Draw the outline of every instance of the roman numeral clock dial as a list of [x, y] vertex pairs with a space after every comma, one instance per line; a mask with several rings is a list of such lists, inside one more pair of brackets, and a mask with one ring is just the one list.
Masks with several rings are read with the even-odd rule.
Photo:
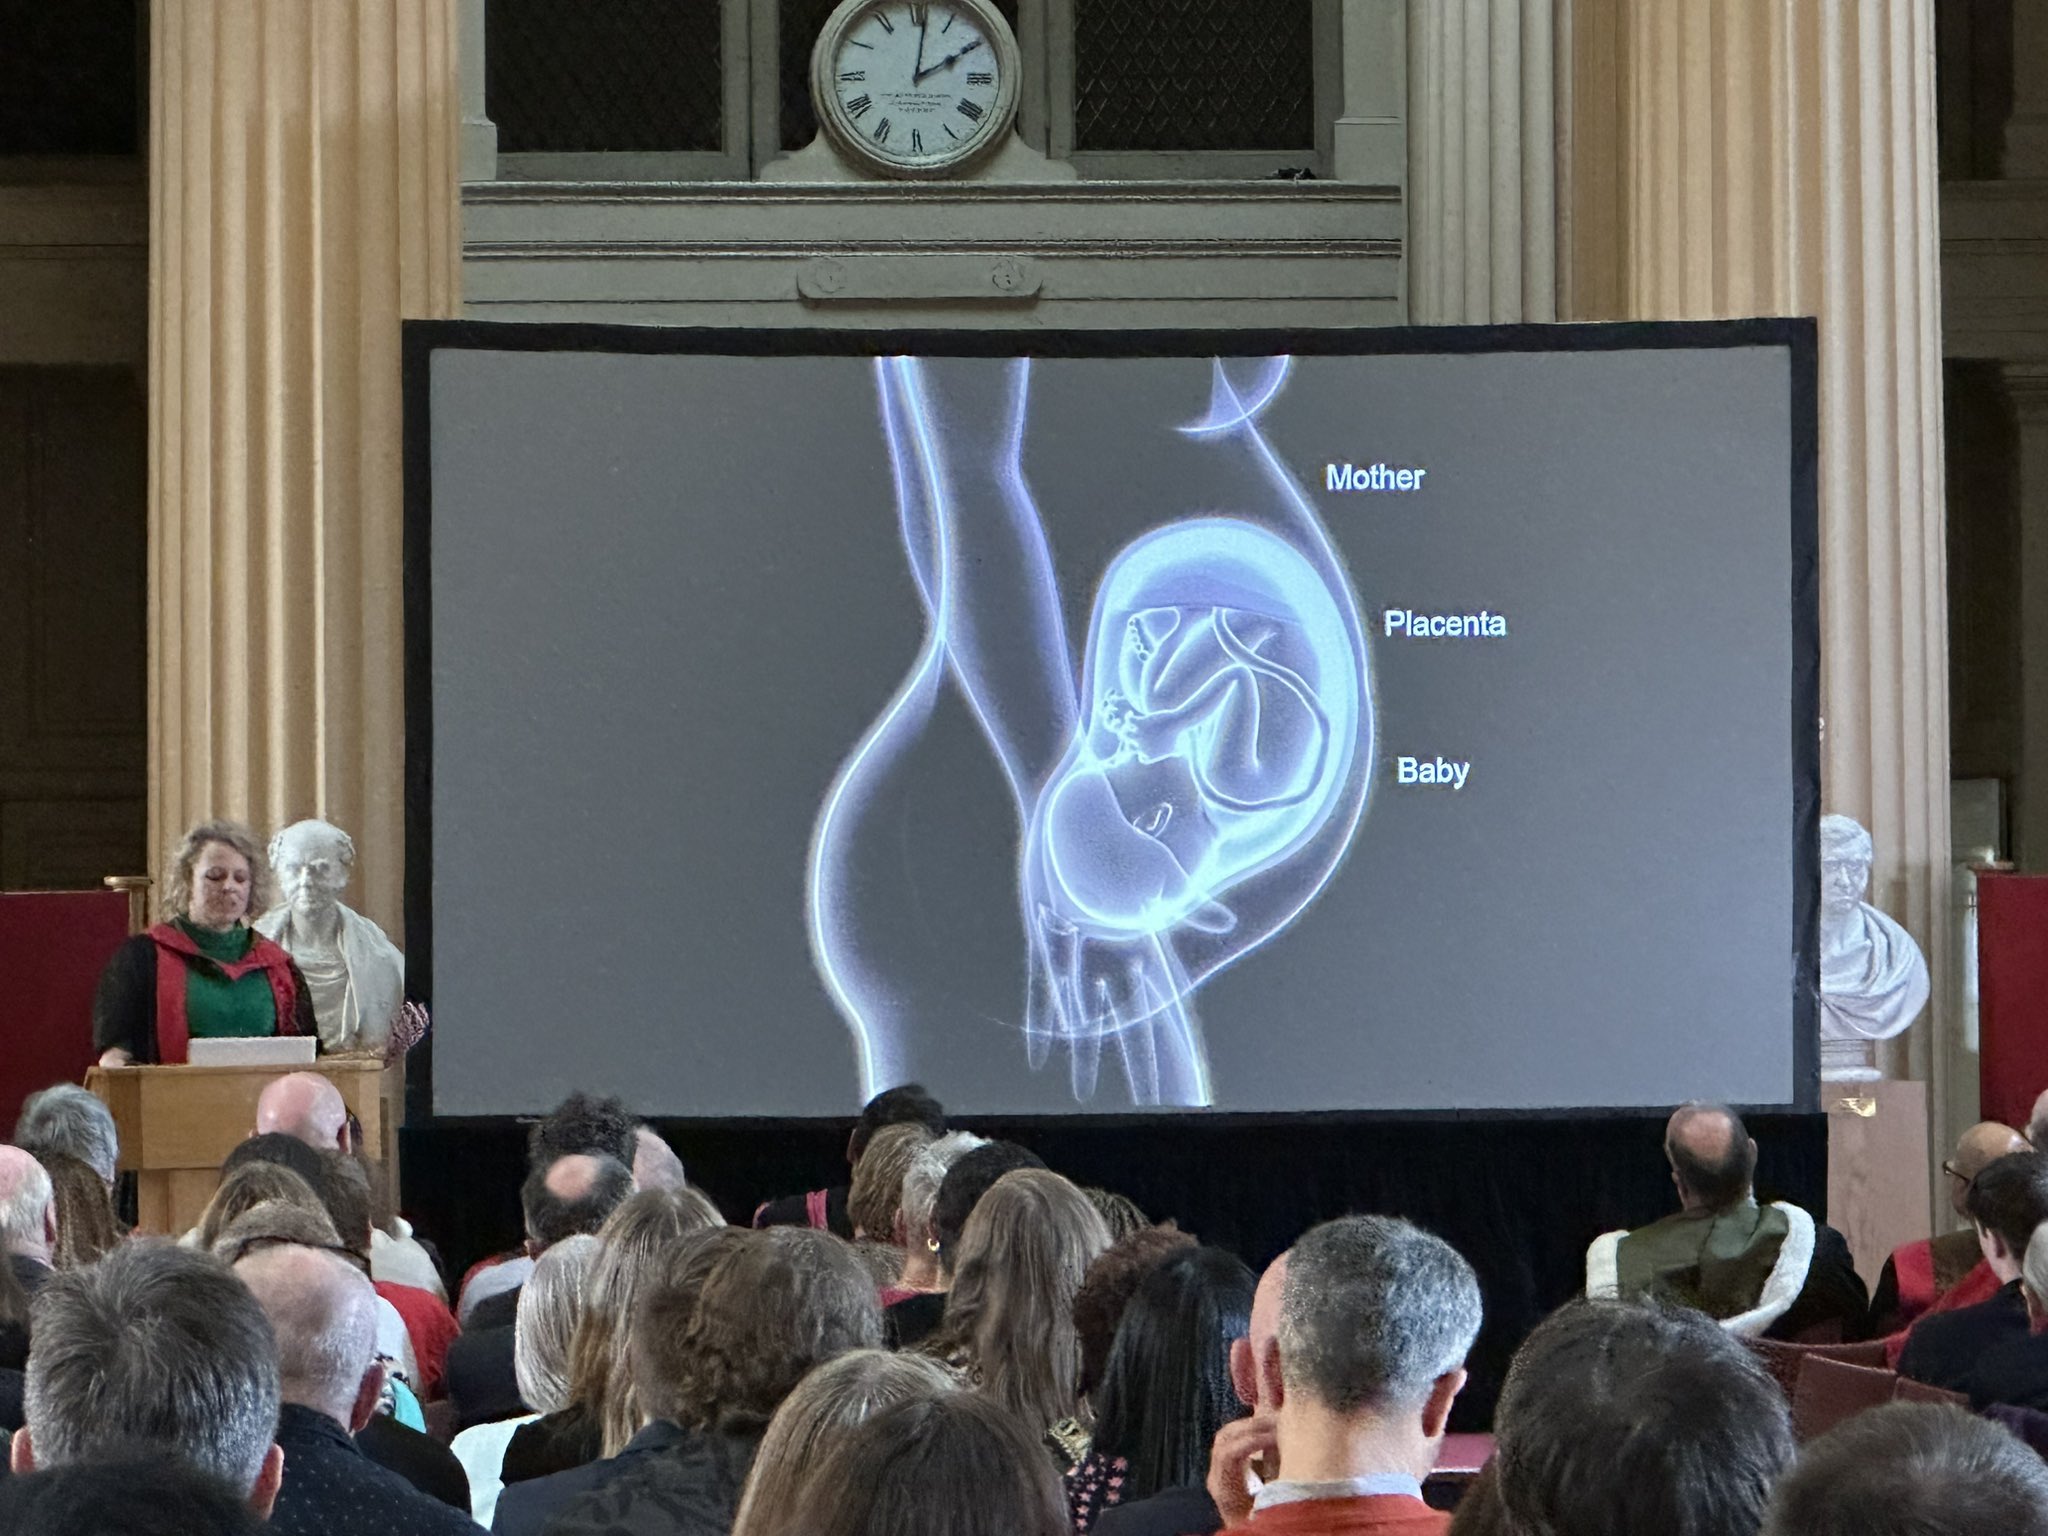
[[840, 152], [865, 171], [881, 176], [937, 178], [967, 171], [1008, 137], [1015, 114], [1021, 68], [1014, 34], [990, 0], [942, 0], [914, 5], [905, 0], [843, 0], [822, 28], [811, 58], [811, 92], [820, 127]]

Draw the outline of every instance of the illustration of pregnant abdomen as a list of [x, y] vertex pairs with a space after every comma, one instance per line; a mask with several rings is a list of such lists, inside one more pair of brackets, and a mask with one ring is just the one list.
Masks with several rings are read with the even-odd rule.
[[1085, 714], [1074, 743], [1042, 793], [1036, 825], [1045, 888], [1037, 893], [1054, 914], [1089, 936], [1102, 939], [1156, 936], [1186, 922], [1221, 933], [1236, 922], [1227, 898], [1234, 885], [1287, 859], [1338, 810], [1368, 721], [1359, 647], [1341, 603], [1312, 563], [1287, 540], [1249, 522], [1215, 517], [1189, 519], [1147, 533], [1117, 556], [1097, 595], [1083, 680]]

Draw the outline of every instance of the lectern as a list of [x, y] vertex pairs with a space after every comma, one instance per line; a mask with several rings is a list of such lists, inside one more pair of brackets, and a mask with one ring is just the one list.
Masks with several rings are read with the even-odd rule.
[[[90, 1068], [85, 1086], [110, 1107], [120, 1139], [120, 1169], [138, 1175], [138, 1226], [145, 1231], [177, 1236], [194, 1225], [218, 1185], [220, 1163], [253, 1129], [257, 1099], [266, 1084], [282, 1074], [277, 1066], [140, 1065]], [[395, 1146], [401, 1066], [387, 1067], [375, 1058], [322, 1058], [306, 1069], [328, 1076], [362, 1125], [365, 1149], [390, 1165]]]

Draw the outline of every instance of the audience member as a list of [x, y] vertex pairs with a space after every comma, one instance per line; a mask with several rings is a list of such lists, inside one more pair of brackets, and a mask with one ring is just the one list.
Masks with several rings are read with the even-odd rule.
[[599, 1251], [599, 1239], [591, 1235], [576, 1235], [550, 1247], [537, 1263], [521, 1294], [515, 1326], [515, 1376], [519, 1396], [533, 1411], [513, 1418], [473, 1426], [455, 1435], [451, 1448], [465, 1471], [470, 1491], [472, 1516], [479, 1525], [489, 1527], [504, 1480], [504, 1457], [515, 1431], [569, 1406], [569, 1360], [571, 1343], [583, 1313], [587, 1278]]
[[2031, 1151], [1997, 1159], [1981, 1170], [1966, 1196], [1966, 1208], [1977, 1229], [1984, 1257], [2001, 1284], [1991, 1298], [1972, 1306], [1925, 1317], [1909, 1331], [1898, 1361], [1899, 1374], [1949, 1390], [1968, 1392], [1978, 1360], [1996, 1346], [2025, 1337], [2029, 1330], [2028, 1309], [2020, 1288], [2023, 1259], [2035, 1230], [2048, 1218], [2048, 1156]]
[[828, 1447], [786, 1521], [760, 1531], [760, 1536], [1071, 1536], [1059, 1482], [1034, 1433], [995, 1401], [975, 1392], [957, 1392], [905, 1402], [880, 1410]]
[[924, 1345], [927, 1351], [965, 1370], [979, 1389], [1047, 1438], [1065, 1469], [1079, 1460], [1088, 1442], [1077, 1395], [1081, 1351], [1072, 1306], [1089, 1263], [1108, 1246], [1108, 1234], [1100, 1216], [1076, 1186], [1050, 1170], [1025, 1168], [1000, 1177], [974, 1207], [955, 1251], [958, 1262], [941, 1327]]
[[1083, 1187], [1083, 1193], [1101, 1216], [1114, 1242], [1153, 1225], [1133, 1200], [1123, 1194], [1097, 1187]]
[[544, 1168], [564, 1157], [575, 1155], [608, 1157], [630, 1169], [637, 1155], [639, 1123], [617, 1097], [599, 1097], [579, 1091], [573, 1092], [548, 1115], [535, 1123], [528, 1133], [528, 1167]]
[[785, 1527], [819, 1462], [846, 1433], [878, 1411], [902, 1402], [930, 1399], [959, 1389], [958, 1377], [928, 1358], [861, 1348], [813, 1369], [775, 1412], [750, 1470], [731, 1536], [760, 1536]]
[[1768, 1536], [2048, 1536], [2048, 1469], [2041, 1457], [2004, 1430], [1948, 1405], [1897, 1403], [1854, 1416], [1805, 1448], [1796, 1466], [1779, 1483], [1762, 1531]]
[[[1137, 1508], [1170, 1489], [1176, 1496], [1154, 1512], [1171, 1523], [1171, 1536], [1214, 1530], [1221, 1520], [1212, 1509], [1199, 1525], [1187, 1525], [1184, 1505], [1190, 1490], [1203, 1490], [1211, 1446], [1223, 1425], [1245, 1415], [1230, 1378], [1232, 1344], [1246, 1338], [1255, 1286], [1254, 1274], [1236, 1256], [1216, 1248], [1194, 1247], [1167, 1251], [1144, 1270], [1115, 1330], [1113, 1350], [1093, 1398], [1094, 1438], [1088, 1454], [1066, 1481], [1076, 1536], [1099, 1527], [1099, 1516], [1115, 1506]], [[1127, 1242], [1162, 1229], [1148, 1227]]]
[[[602, 1458], [592, 1454], [588, 1460], [543, 1476], [514, 1482], [509, 1473], [493, 1522], [494, 1533], [538, 1532], [564, 1504], [571, 1503], [645, 1457], [676, 1444], [680, 1437], [676, 1427], [663, 1427], [651, 1420], [616, 1457]], [[684, 1234], [663, 1249], [654, 1262], [639, 1307], [643, 1312], [657, 1290], [664, 1296], [663, 1311], [671, 1319], [690, 1317], [711, 1275], [734, 1253], [758, 1239], [752, 1228], [715, 1227]]]
[[[369, 1163], [357, 1135], [357, 1127], [338, 1088], [320, 1073], [299, 1071], [270, 1081], [259, 1096], [255, 1118], [257, 1135], [285, 1134], [320, 1152], [343, 1154], [358, 1163], [371, 1190], [372, 1223], [369, 1255], [373, 1281], [425, 1290], [445, 1307], [446, 1289], [434, 1260], [396, 1211], [378, 1212], [379, 1192], [384, 1181], [379, 1170]], [[414, 1320], [402, 1302], [397, 1303], [411, 1325]], [[427, 1346], [422, 1353], [436, 1356], [439, 1351]]]
[[274, 1244], [244, 1255], [233, 1268], [270, 1320], [277, 1344], [282, 1402], [276, 1437], [285, 1454], [284, 1475], [271, 1516], [272, 1527], [302, 1536], [388, 1536], [394, 1532], [458, 1535], [475, 1530], [465, 1514], [425, 1495], [400, 1476], [368, 1458], [352, 1438], [374, 1415], [383, 1386], [383, 1367], [376, 1355], [376, 1294], [366, 1273], [333, 1253], [296, 1245]]
[[[849, 1135], [846, 1156], [849, 1166], [857, 1168], [874, 1133], [891, 1124], [919, 1124], [935, 1138], [945, 1134], [944, 1109], [921, 1084], [911, 1083], [888, 1089], [872, 1097], [861, 1111]], [[850, 1241], [856, 1232], [847, 1206], [851, 1186], [836, 1186], [764, 1202], [754, 1213], [753, 1226], [797, 1225], [830, 1231]]]
[[724, 1536], [731, 1526], [753, 1456], [775, 1410], [812, 1368], [849, 1351], [880, 1344], [880, 1309], [865, 1272], [844, 1241], [810, 1229], [785, 1228], [739, 1237], [697, 1279], [686, 1248], [650, 1290], [631, 1322], [633, 1369], [648, 1423], [610, 1468], [594, 1468], [586, 1490], [562, 1502], [547, 1530], [553, 1536]]
[[38, 1298], [25, 1393], [26, 1427], [12, 1437], [11, 1465], [16, 1474], [83, 1464], [101, 1465], [142, 1455], [173, 1461], [220, 1479], [260, 1514], [268, 1514], [277, 1494], [284, 1454], [273, 1442], [280, 1406], [278, 1359], [272, 1330], [258, 1302], [226, 1268], [212, 1258], [164, 1241], [126, 1243], [92, 1266], [51, 1275]]
[[634, 1184], [638, 1190], [677, 1190], [687, 1187], [686, 1171], [680, 1159], [671, 1146], [648, 1125], [642, 1124], [636, 1128], [635, 1150], [631, 1165]]
[[177, 1462], [152, 1455], [131, 1460], [61, 1468], [0, 1482], [0, 1530], [11, 1536], [258, 1536], [265, 1528], [245, 1502], [220, 1481]]
[[24, 1101], [16, 1122], [12, 1143], [40, 1157], [45, 1152], [63, 1153], [87, 1164], [111, 1190], [117, 1178], [119, 1146], [117, 1129], [110, 1110], [95, 1094], [75, 1084], [61, 1083], [32, 1094]]
[[[943, 1314], [943, 1292], [946, 1283], [938, 1261], [938, 1241], [932, 1225], [932, 1211], [940, 1186], [953, 1163], [966, 1152], [986, 1143], [984, 1138], [958, 1130], [918, 1147], [903, 1175], [900, 1204], [903, 1235], [903, 1267], [890, 1290], [898, 1293], [895, 1300], [885, 1300], [885, 1330], [892, 1343], [915, 1343], [928, 1334]], [[918, 1308], [927, 1316], [905, 1323]]]
[[33, 1156], [17, 1147], [0, 1145], [0, 1250], [25, 1291], [33, 1298], [51, 1275], [60, 1234], [54, 1192], [49, 1174]]
[[2032, 1106], [2024, 1135], [2029, 1144], [2039, 1151], [2048, 1152], [2048, 1089], [2044, 1089], [2036, 1098]]
[[1794, 1451], [1785, 1396], [1740, 1341], [1693, 1309], [1585, 1300], [1568, 1305], [1537, 1326], [1515, 1357], [1494, 1416], [1497, 1512], [1470, 1493], [1458, 1509], [1456, 1536], [1486, 1529], [1596, 1536], [1755, 1536], [1771, 1491]]
[[450, 1347], [447, 1362], [447, 1383], [458, 1429], [523, 1414], [529, 1408], [519, 1397], [513, 1367], [514, 1333], [520, 1287], [532, 1264], [552, 1244], [573, 1235], [595, 1233], [631, 1193], [631, 1173], [623, 1162], [604, 1154], [570, 1153], [531, 1170], [521, 1190], [529, 1257], [519, 1271], [520, 1283], [488, 1293], [462, 1319], [464, 1332]]
[[110, 1190], [91, 1166], [75, 1157], [50, 1149], [35, 1154], [51, 1180], [58, 1235], [52, 1259], [55, 1268], [68, 1269], [91, 1263], [124, 1240], [113, 1206]]
[[326, 1076], [313, 1072], [294, 1072], [269, 1081], [259, 1095], [255, 1115], [255, 1133], [288, 1135], [321, 1152], [351, 1151], [348, 1109], [341, 1093]]
[[[533, 1237], [532, 1205], [525, 1201], [536, 1177], [544, 1177], [561, 1158], [590, 1157], [609, 1159], [627, 1169], [625, 1184], [617, 1200], [632, 1192], [632, 1167], [638, 1156], [637, 1123], [617, 1098], [595, 1098], [579, 1091], [571, 1094], [554, 1111], [531, 1126], [528, 1139], [528, 1181], [521, 1194], [528, 1212], [528, 1239], [521, 1248], [480, 1261], [462, 1278], [456, 1315], [465, 1328], [473, 1325], [473, 1311], [484, 1301], [516, 1290], [530, 1273], [539, 1252]], [[487, 1319], [485, 1327], [510, 1326], [517, 1303], [505, 1303], [500, 1311]], [[595, 1231], [603, 1216], [579, 1230]], [[618, 1203], [614, 1199], [603, 1214]]]
[[678, 1192], [648, 1191], [633, 1195], [616, 1210], [599, 1233], [599, 1252], [588, 1281], [585, 1305], [569, 1354], [568, 1399], [588, 1427], [583, 1431], [590, 1453], [578, 1461], [617, 1455], [642, 1427], [647, 1417], [635, 1387], [632, 1333], [645, 1294], [660, 1277], [664, 1255], [675, 1240], [690, 1233], [724, 1227], [722, 1216], [698, 1190], [687, 1189]]
[[1757, 1151], [1738, 1114], [1723, 1105], [1692, 1103], [1679, 1107], [1668, 1123], [1664, 1148], [1682, 1209], [1648, 1226], [1601, 1236], [1588, 1251], [1586, 1295], [1593, 1298], [1661, 1299], [1702, 1310], [1736, 1335], [1796, 1338], [1822, 1328], [1838, 1339], [1863, 1325], [1869, 1300], [1841, 1235], [1789, 1202], [1758, 1205], [1752, 1187]]
[[919, 1151], [934, 1139], [926, 1127], [915, 1122], [885, 1126], [870, 1139], [859, 1162], [854, 1168], [848, 1199], [848, 1216], [855, 1238], [904, 1247], [907, 1241], [901, 1209], [904, 1176]]
[[[1463, 1364], [1480, 1329], [1482, 1300], [1471, 1267], [1447, 1243], [1403, 1220], [1358, 1215], [1322, 1224], [1306, 1233], [1289, 1252], [1282, 1285], [1277, 1333], [1256, 1370], [1271, 1379], [1274, 1408], [1224, 1425], [1215, 1439], [1206, 1486], [1225, 1522], [1268, 1536], [1284, 1533], [1438, 1532], [1448, 1521], [1421, 1501], [1421, 1482], [1435, 1464], [1452, 1405], [1467, 1379]], [[1251, 1464], [1276, 1458], [1282, 1477], [1257, 1487]]]
[[0, 1262], [0, 1432], [10, 1433], [23, 1425], [24, 1372], [29, 1352], [29, 1327], [31, 1300], [11, 1265]]
[[1076, 1391], [1084, 1399], [1089, 1399], [1100, 1386], [1119, 1324], [1135, 1290], [1148, 1272], [1176, 1250], [1196, 1247], [1197, 1239], [1170, 1223], [1155, 1227], [1147, 1227], [1117, 1240], [1090, 1262], [1075, 1297], [1072, 1313], [1081, 1351]]
[[202, 1211], [199, 1222], [186, 1239], [188, 1245], [211, 1251], [231, 1224], [243, 1214], [261, 1205], [283, 1202], [325, 1214], [325, 1207], [309, 1182], [282, 1164], [259, 1161], [246, 1163], [228, 1172]]
[[[1989, 1298], [2000, 1284], [1984, 1259], [1973, 1227], [1902, 1245], [1888, 1256], [1873, 1294], [1867, 1333], [1874, 1338], [1901, 1333], [1923, 1315], [1973, 1305]], [[1947, 1181], [1949, 1204], [1957, 1216], [1967, 1217], [1966, 1199], [1972, 1183], [1985, 1166], [1999, 1157], [2028, 1150], [2028, 1143], [2018, 1132], [1995, 1122], [1981, 1122], [1964, 1131], [1943, 1168]]]
[[953, 1282], [958, 1241], [975, 1203], [1005, 1174], [1023, 1168], [1045, 1168], [1043, 1161], [1027, 1149], [1008, 1142], [985, 1142], [959, 1154], [947, 1169], [933, 1197], [927, 1246], [936, 1266], [935, 1290], [891, 1304], [885, 1316], [885, 1330], [892, 1346], [902, 1348], [920, 1345], [937, 1329], [946, 1312], [946, 1294]]
[[2021, 1278], [2021, 1292], [2029, 1320], [2029, 1332], [1988, 1348], [1975, 1364], [1967, 1387], [1972, 1408], [1982, 1409], [1996, 1405], [2048, 1413], [2048, 1221], [2036, 1229], [2025, 1250]]
[[254, 1161], [281, 1165], [298, 1174], [310, 1187], [318, 1185], [323, 1154], [298, 1139], [281, 1133], [271, 1132], [251, 1136], [236, 1144], [223, 1161], [221, 1171], [223, 1178], [238, 1168]]

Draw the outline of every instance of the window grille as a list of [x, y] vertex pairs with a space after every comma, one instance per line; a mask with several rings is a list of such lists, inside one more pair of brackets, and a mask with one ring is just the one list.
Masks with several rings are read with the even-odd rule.
[[1314, 0], [1071, 0], [1074, 16], [1074, 148], [1078, 151], [1308, 151], [1316, 140]]
[[717, 151], [723, 147], [724, 67], [720, 5], [705, 0], [490, 0], [485, 53], [487, 111], [497, 128], [500, 153], [561, 153]]

